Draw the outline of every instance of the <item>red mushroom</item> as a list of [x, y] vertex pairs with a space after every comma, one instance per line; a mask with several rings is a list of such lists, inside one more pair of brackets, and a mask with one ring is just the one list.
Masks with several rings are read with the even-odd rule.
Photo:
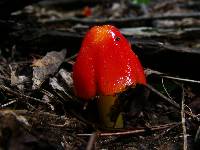
[[101, 26], [96, 26], [91, 28], [87, 33], [84, 39], [79, 53], [78, 54], [77, 59], [73, 67], [73, 76], [75, 92], [77, 96], [81, 98], [86, 100], [90, 100], [96, 96], [99, 96], [98, 105], [100, 117], [105, 126], [108, 127], [123, 128], [123, 119], [120, 113], [114, 122], [110, 116], [111, 109], [115, 102], [117, 98], [116, 94], [126, 90], [127, 87], [135, 87], [136, 84], [146, 84], [146, 80], [143, 69], [140, 62], [138, 58], [132, 50], [129, 43], [116, 27], [109, 25], [105, 25]]

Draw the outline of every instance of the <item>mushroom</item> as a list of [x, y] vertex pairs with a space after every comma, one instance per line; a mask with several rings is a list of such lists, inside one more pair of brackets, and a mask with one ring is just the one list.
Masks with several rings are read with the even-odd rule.
[[106, 127], [123, 128], [123, 118], [120, 112], [117, 117], [113, 119], [112, 117], [112, 109], [117, 102], [118, 101], [117, 94], [123, 92], [129, 87], [134, 87], [138, 84], [146, 85], [146, 80], [143, 68], [138, 58], [131, 48], [130, 44], [117, 28], [111, 25], [105, 25], [101, 26], [94, 26], [87, 32], [83, 41], [75, 63], [73, 67], [73, 78], [74, 84], [75, 94], [79, 97], [86, 100], [86, 101], [91, 100], [98, 95], [97, 103], [99, 112], [100, 119]]

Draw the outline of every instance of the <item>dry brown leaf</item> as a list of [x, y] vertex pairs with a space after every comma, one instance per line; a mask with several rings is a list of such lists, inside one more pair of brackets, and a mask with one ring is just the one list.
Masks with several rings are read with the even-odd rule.
[[66, 49], [59, 51], [61, 52], [53, 51], [48, 53], [41, 59], [34, 61], [32, 65], [33, 67], [33, 79], [32, 77], [33, 82], [32, 89], [36, 89], [40, 88], [41, 85], [44, 81], [46, 79], [50, 76], [48, 75], [53, 75], [58, 69], [60, 65], [61, 65], [65, 58], [66, 54]]

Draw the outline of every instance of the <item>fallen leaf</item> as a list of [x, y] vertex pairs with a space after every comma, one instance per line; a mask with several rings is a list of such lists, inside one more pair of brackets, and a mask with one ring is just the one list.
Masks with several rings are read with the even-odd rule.
[[33, 82], [32, 89], [35, 89], [33, 90], [40, 88], [41, 84], [50, 76], [48, 75], [53, 75], [58, 69], [60, 65], [61, 65], [65, 58], [66, 54], [66, 49], [59, 51], [61, 52], [54, 51], [47, 53], [42, 59], [36, 60], [34, 61], [32, 65], [33, 67], [33, 79], [32, 77]]

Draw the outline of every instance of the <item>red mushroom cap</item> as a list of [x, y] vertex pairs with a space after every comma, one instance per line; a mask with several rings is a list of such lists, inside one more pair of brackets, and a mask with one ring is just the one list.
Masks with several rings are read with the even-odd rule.
[[146, 84], [146, 80], [143, 69], [140, 62], [138, 58], [132, 50], [129, 43], [116, 27], [109, 25], [104, 25], [102, 26], [96, 26], [91, 28], [87, 33], [84, 39], [79, 53], [76, 61], [73, 67], [73, 76], [75, 91], [78, 96], [85, 99], [89, 99], [98, 95], [112, 95], [120, 92], [124, 90], [129, 86], [133, 86], [137, 84]]

